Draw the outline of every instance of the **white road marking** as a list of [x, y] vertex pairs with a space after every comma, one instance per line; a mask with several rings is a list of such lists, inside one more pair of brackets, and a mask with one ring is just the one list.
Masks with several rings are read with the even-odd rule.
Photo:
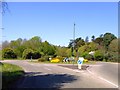
[[50, 71], [52, 70], [48, 68], [47, 68], [43, 68]]
[[77, 70], [73, 70], [73, 71], [78, 72], [85, 72], [83, 71]]
[[60, 68], [64, 68], [64, 69], [76, 72], [85, 72], [83, 71], [82, 71], [75, 69], [76, 70], [68, 68], [59, 66]]
[[47, 64], [42, 64], [45, 66], [53, 66], [55, 65]]
[[88, 65], [91, 66], [103, 66], [101, 65]]
[[105, 81], [109, 83], [118, 88], [118, 85], [115, 84], [99, 76], [98, 78], [100, 78], [100, 79]]
[[[115, 84], [105, 79], [104, 78], [97, 75], [98, 78], [114, 86], [118, 88], [118, 85]], [[95, 76], [96, 76], [95, 73], [94, 73], [89, 70], [88, 69], [87, 67], [87, 71]]]

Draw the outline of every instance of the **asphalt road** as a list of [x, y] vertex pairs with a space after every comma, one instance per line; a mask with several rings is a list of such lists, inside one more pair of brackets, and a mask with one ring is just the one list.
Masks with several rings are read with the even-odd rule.
[[[105, 82], [105, 81], [90, 73], [86, 70], [79, 70], [75, 68], [75, 69], [68, 68], [59, 66], [58, 64], [46, 64], [32, 63], [27, 61], [13, 60], [8, 60], [3, 61], [5, 62], [21, 66], [25, 71], [25, 77], [16, 82], [13, 87], [18, 88], [58, 88], [56, 89], [65, 88], [116, 88], [115, 86], [107, 82]], [[92, 68], [91, 69], [92, 71]]]
[[88, 70], [97, 76], [98, 76], [106, 80], [115, 86], [118, 86], [118, 79], [119, 79], [118, 75], [120, 75], [120, 72], [117, 71], [120, 70], [120, 67], [118, 67], [118, 63], [103, 62], [98, 62], [94, 65], [90, 65], [90, 68], [89, 66]]

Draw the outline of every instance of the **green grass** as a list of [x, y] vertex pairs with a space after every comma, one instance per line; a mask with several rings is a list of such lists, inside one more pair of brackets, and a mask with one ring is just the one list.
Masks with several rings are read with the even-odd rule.
[[0, 68], [3, 68], [1, 69], [0, 70], [1, 73], [2, 71], [2, 87], [5, 88], [9, 87], [11, 83], [12, 84], [13, 83], [22, 76], [24, 75], [24, 72], [22, 68], [18, 66], [10, 64], [4, 63], [3, 62], [1, 66], [0, 64]]

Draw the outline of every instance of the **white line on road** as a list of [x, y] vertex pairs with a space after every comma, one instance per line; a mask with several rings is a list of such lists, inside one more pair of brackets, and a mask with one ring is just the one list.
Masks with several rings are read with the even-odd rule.
[[47, 68], [43, 68], [50, 71], [52, 70], [48, 68]]
[[60, 68], [64, 68], [64, 69], [76, 72], [85, 72], [83, 71], [82, 71], [75, 69], [76, 70], [68, 68], [59, 66]]
[[[104, 78], [97, 75], [98, 78], [114, 86], [118, 88], [118, 85], [115, 84], [105, 79]], [[89, 70], [88, 69], [87, 67], [87, 71], [92, 74], [96, 76], [95, 73], [94, 73]]]
[[55, 65], [47, 64], [42, 64], [45, 66], [53, 66]]
[[73, 70], [73, 71], [78, 72], [85, 72], [83, 71], [77, 70]]
[[118, 88], [118, 85], [115, 84], [99, 76], [98, 78], [100, 78], [100, 79], [105, 81], [113, 85]]

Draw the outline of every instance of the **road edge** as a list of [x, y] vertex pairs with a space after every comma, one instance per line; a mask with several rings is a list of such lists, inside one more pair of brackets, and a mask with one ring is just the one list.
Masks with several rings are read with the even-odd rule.
[[96, 74], [89, 70], [89, 68], [91, 68], [90, 64], [89, 66], [86, 70], [91, 74], [94, 76], [95, 76], [104, 81], [116, 87], [117, 88], [119, 88], [119, 85], [117, 85], [104, 78]]

